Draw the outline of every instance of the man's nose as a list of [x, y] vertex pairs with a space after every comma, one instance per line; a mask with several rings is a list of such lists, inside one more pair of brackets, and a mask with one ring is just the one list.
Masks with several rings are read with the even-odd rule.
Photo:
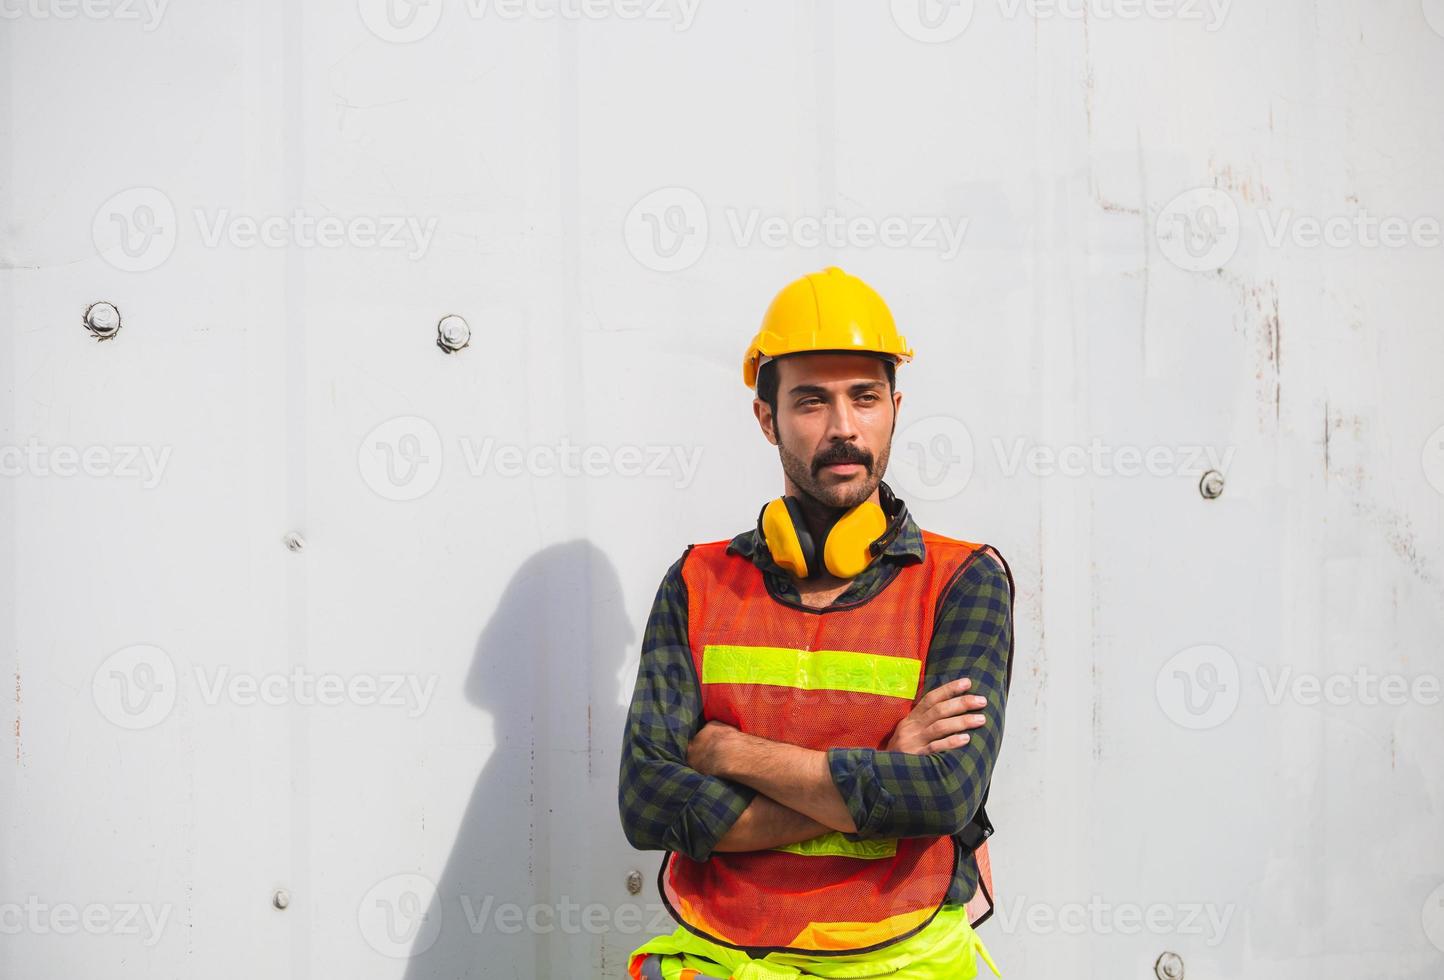
[[829, 413], [828, 425], [826, 436], [830, 441], [855, 441], [861, 436], [856, 412], [849, 399], [841, 399], [834, 402]]

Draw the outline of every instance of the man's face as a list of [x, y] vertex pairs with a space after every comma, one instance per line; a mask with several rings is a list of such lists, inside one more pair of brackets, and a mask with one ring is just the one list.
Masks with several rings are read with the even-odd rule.
[[796, 492], [810, 496], [826, 506], [841, 508], [851, 507], [872, 496], [886, 471], [901, 393], [889, 391], [885, 365], [877, 358], [860, 354], [816, 353], [784, 356], [775, 362], [778, 373], [777, 410], [775, 419], [767, 403], [755, 398], [753, 408], [768, 439], [778, 446], [784, 472]]

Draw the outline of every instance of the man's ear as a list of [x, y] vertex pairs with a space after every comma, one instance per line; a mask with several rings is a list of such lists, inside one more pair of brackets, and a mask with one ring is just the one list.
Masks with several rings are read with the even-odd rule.
[[769, 404], [760, 398], [755, 397], [753, 404], [754, 412], [760, 427], [768, 441], [775, 446], [778, 442], [776, 437], [775, 418]]

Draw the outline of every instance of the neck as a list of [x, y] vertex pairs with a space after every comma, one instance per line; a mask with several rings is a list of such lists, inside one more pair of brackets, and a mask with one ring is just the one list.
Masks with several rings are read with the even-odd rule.
[[[808, 528], [816, 540], [849, 509], [830, 506], [800, 491], [788, 480], [786, 492], [799, 500]], [[880, 488], [875, 488], [868, 500], [881, 506]]]

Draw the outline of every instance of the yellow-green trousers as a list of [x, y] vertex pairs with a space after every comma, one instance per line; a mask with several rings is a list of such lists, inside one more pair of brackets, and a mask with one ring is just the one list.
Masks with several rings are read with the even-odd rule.
[[[770, 953], [755, 961], [739, 951], [711, 943], [679, 926], [673, 933], [655, 938], [634, 950], [628, 959], [632, 978], [661, 976], [662, 980], [701, 980], [708, 977], [736, 980], [789, 980], [796, 977], [851, 978], [889, 977], [898, 980], [976, 980], [980, 961], [986, 962], [996, 976], [1002, 976], [975, 930], [970, 926], [965, 907], [945, 903], [930, 924], [914, 936], [871, 953], [827, 956]], [[648, 953], [657, 955], [643, 972], [642, 965]]]

